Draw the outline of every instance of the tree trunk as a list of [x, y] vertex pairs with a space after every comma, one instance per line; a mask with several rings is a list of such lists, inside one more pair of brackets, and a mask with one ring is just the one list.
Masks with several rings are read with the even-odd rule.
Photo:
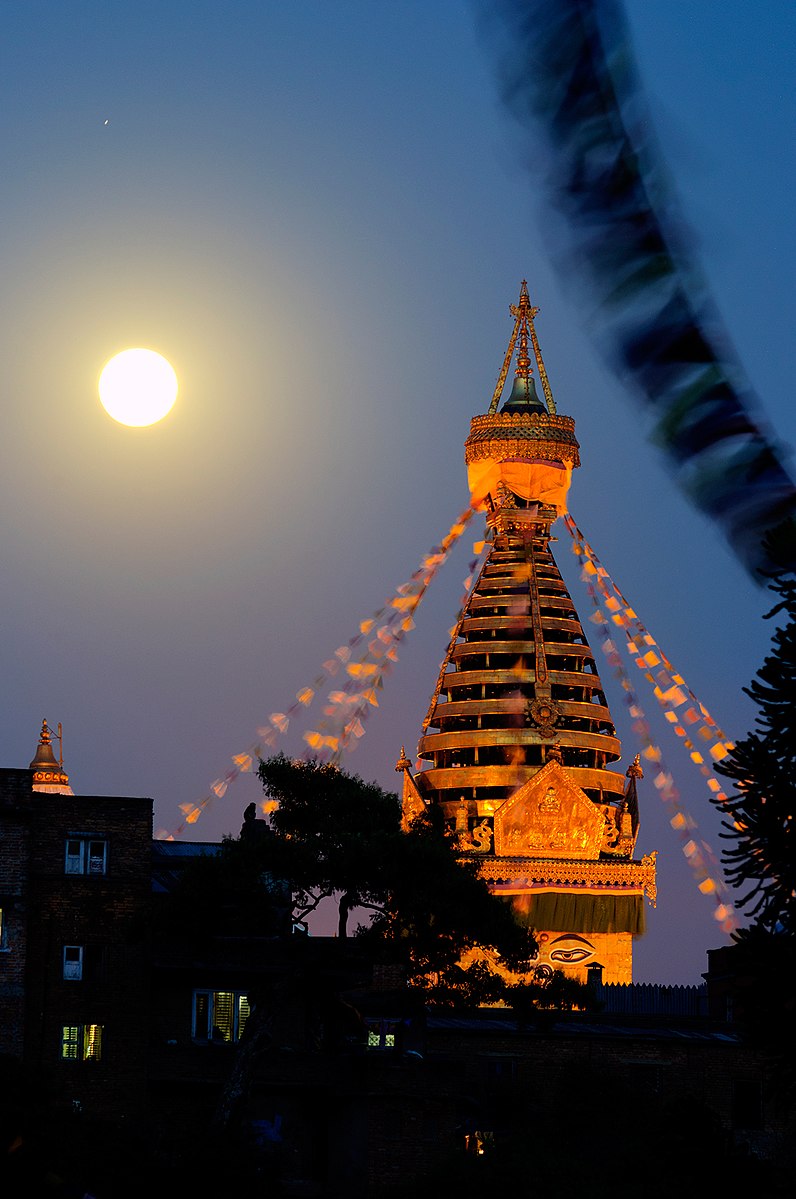
[[350, 912], [355, 905], [354, 897], [350, 893], [346, 892], [340, 896], [338, 911], [338, 938], [343, 939], [347, 939], [347, 923]]

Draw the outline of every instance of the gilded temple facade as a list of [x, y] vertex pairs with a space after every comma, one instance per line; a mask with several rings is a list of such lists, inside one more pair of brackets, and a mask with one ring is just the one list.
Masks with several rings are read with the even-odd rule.
[[[655, 855], [634, 857], [639, 828], [638, 781], [643, 775], [637, 758], [624, 773], [615, 768], [621, 749], [604, 695], [595, 659], [550, 548], [552, 524], [565, 513], [572, 470], [581, 464], [573, 419], [556, 411], [534, 327], [535, 313], [523, 282], [512, 335], [488, 414], [473, 417], [465, 451], [472, 506], [486, 513], [487, 553], [452, 635], [423, 726], [417, 753], [423, 767], [415, 774], [402, 753], [404, 821], [431, 803], [440, 806], [459, 853], [476, 859], [492, 890], [512, 905], [518, 919], [534, 927], [540, 948], [534, 971], [542, 978], [555, 968], [585, 981], [588, 966], [600, 964], [606, 984], [632, 982], [632, 939], [644, 931], [645, 902], [655, 902]], [[498, 408], [515, 351], [516, 370], [509, 398]], [[544, 400], [537, 393], [531, 353], [541, 382]]]

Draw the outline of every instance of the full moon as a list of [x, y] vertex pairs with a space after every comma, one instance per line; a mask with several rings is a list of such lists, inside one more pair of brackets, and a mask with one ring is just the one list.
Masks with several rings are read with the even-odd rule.
[[142, 348], [135, 348], [122, 351], [110, 359], [103, 368], [99, 380], [99, 396], [102, 404], [111, 417], [122, 424], [139, 427], [151, 425], [165, 417], [172, 407], [177, 397], [178, 385], [176, 374], [168, 361], [157, 352]]

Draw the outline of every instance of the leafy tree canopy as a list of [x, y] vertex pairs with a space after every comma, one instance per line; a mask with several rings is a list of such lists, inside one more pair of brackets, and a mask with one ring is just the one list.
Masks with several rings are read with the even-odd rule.
[[357, 935], [367, 939], [375, 957], [403, 964], [411, 980], [423, 984], [440, 998], [447, 992], [464, 993], [475, 1003], [506, 997], [507, 986], [482, 959], [465, 969], [459, 965], [462, 954], [477, 947], [488, 947], [500, 964], [517, 971], [526, 968], [538, 949], [532, 933], [517, 924], [507, 906], [492, 896], [473, 863], [459, 861], [432, 813], [417, 820], [408, 832], [401, 831], [399, 798], [332, 765], [288, 760], [280, 754], [261, 763], [260, 774], [266, 795], [277, 805], [256, 841], [269, 872], [291, 880], [294, 889], [296, 918], [304, 918], [325, 897], [336, 895], [339, 909], [338, 936], [345, 937], [350, 913], [355, 908], [371, 910], [371, 923], [357, 929]]
[[397, 796], [328, 764], [289, 760], [282, 753], [260, 763], [259, 773], [267, 796], [275, 806], [258, 839], [259, 851], [273, 873], [291, 881], [294, 897], [294, 916], [299, 921], [315, 910], [322, 900], [337, 895], [339, 917], [338, 936], [347, 936], [350, 910], [358, 907], [379, 908], [385, 903], [384, 866], [399, 830], [400, 811]]

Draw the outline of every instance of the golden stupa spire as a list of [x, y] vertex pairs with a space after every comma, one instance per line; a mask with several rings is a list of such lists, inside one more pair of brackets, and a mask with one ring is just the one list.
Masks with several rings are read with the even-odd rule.
[[[515, 325], [487, 414], [474, 416], [464, 451], [472, 506], [487, 513], [506, 506], [506, 497], [510, 494], [526, 504], [540, 503], [560, 516], [567, 511], [567, 496], [572, 470], [580, 465], [579, 450], [573, 418], [557, 413], [535, 332], [534, 319], [540, 309], [531, 305], [527, 284], [523, 280], [518, 304], [510, 307]], [[512, 392], [498, 412], [498, 406], [518, 341], [519, 353]], [[538, 396], [532, 371], [530, 347], [533, 352], [544, 390], [545, 403]]]

